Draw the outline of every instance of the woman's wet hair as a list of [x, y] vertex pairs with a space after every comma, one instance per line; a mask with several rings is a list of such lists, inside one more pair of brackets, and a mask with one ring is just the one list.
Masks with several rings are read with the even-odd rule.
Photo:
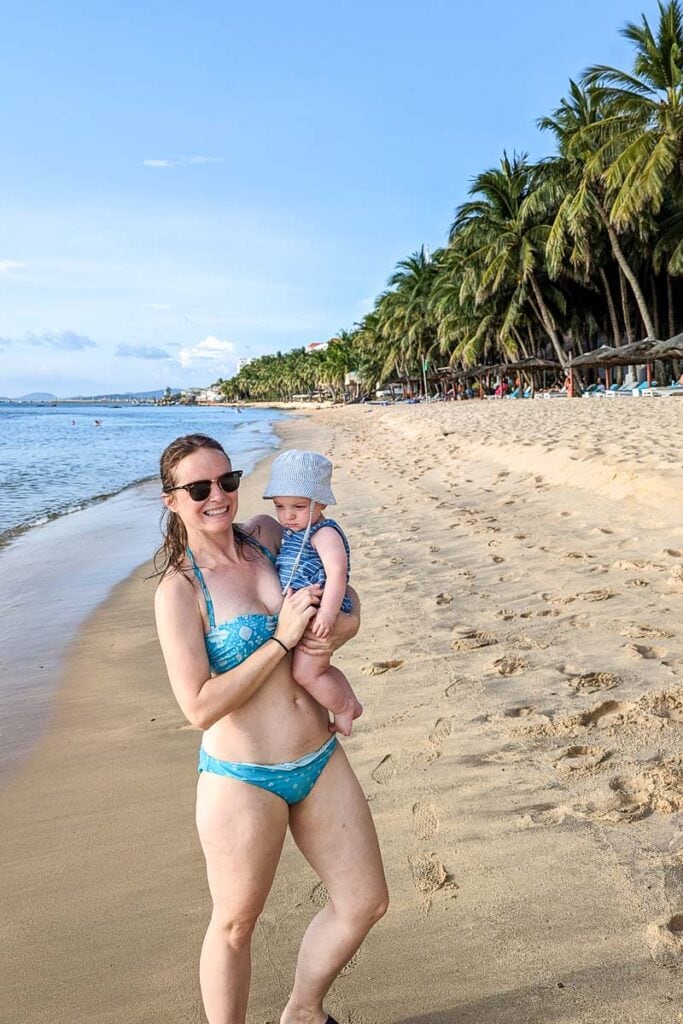
[[[171, 509], [164, 507], [161, 518], [162, 544], [154, 556], [155, 575], [162, 577], [171, 572], [183, 572], [187, 546], [187, 533], [180, 516]], [[193, 453], [202, 449], [210, 449], [221, 452], [229, 462], [229, 457], [220, 443], [206, 434], [195, 433], [178, 437], [165, 448], [160, 458], [160, 474], [163, 492], [166, 492], [176, 484], [175, 470], [181, 461]], [[238, 527], [232, 526], [235, 538], [241, 550], [244, 541], [248, 539], [247, 535]]]

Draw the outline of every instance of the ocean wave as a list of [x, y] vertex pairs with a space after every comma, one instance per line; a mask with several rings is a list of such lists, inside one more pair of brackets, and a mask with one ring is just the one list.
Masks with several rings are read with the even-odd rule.
[[31, 530], [103, 502], [138, 486], [156, 480], [157, 476], [145, 476], [131, 481], [114, 490], [71, 502], [58, 509], [53, 509], [47, 512], [42, 512], [0, 532], [0, 549], [4, 548], [17, 538]]

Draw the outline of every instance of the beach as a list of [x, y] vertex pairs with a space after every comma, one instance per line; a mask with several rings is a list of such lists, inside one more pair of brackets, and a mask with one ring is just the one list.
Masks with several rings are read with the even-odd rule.
[[[680, 490], [683, 401], [623, 399], [362, 406], [318, 410], [276, 425], [284, 447], [316, 448], [334, 459], [338, 519], [350, 537], [353, 581], [363, 603], [362, 632], [336, 656], [366, 708], [345, 747], [371, 805], [386, 862], [391, 909], [335, 983], [325, 1009], [344, 1024], [680, 1024], [683, 990], [683, 532]], [[137, 568], [89, 617], [69, 647], [47, 732], [0, 791], [2, 900], [0, 1018], [8, 1024], [147, 1024], [203, 1022], [196, 965], [210, 907], [192, 815], [199, 734], [185, 724], [169, 690], [153, 624], [150, 565]], [[289, 839], [271, 895], [256, 931], [249, 1024], [275, 1022], [287, 997], [300, 937], [327, 894]], [[268, 508], [260, 497], [270, 461], [266, 458], [244, 481], [240, 499], [243, 518]]]

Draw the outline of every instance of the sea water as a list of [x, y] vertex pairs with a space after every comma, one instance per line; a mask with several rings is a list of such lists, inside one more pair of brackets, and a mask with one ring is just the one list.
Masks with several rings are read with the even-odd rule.
[[38, 406], [0, 405], [0, 782], [33, 749], [49, 718], [65, 650], [90, 612], [106, 598], [113, 587], [150, 559], [160, 542], [160, 486], [157, 461], [165, 445], [181, 434], [203, 432], [219, 440], [231, 457], [232, 465], [248, 473], [259, 460], [279, 445], [273, 424], [284, 415], [276, 410], [197, 407], [156, 407]]
[[264, 452], [278, 444], [271, 426], [282, 414], [270, 409], [243, 409], [228, 407], [158, 406], [29, 405], [0, 403], [0, 545], [27, 529], [108, 498], [135, 484], [158, 477], [159, 456], [164, 447], [178, 435], [196, 432], [208, 433], [222, 443], [236, 467], [249, 471]]

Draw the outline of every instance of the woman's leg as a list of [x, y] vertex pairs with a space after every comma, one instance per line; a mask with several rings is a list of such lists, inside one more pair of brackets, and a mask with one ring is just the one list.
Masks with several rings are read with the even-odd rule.
[[323, 999], [334, 979], [359, 947], [370, 929], [386, 912], [388, 897], [382, 862], [375, 830], [365, 796], [340, 746], [338, 747], [308, 797], [290, 809], [290, 829], [297, 844], [328, 890], [329, 901], [310, 923], [301, 944], [292, 994], [281, 1018], [282, 1024], [324, 1024]]
[[212, 916], [203, 944], [200, 963], [200, 981], [205, 1010], [209, 1024], [243, 1024], [246, 1014], [251, 969], [250, 948], [252, 933], [269, 892], [279, 859], [287, 826], [289, 808], [285, 801], [277, 796], [251, 784], [205, 772], [199, 778], [197, 800], [197, 827], [207, 866], [207, 876], [213, 904]]

